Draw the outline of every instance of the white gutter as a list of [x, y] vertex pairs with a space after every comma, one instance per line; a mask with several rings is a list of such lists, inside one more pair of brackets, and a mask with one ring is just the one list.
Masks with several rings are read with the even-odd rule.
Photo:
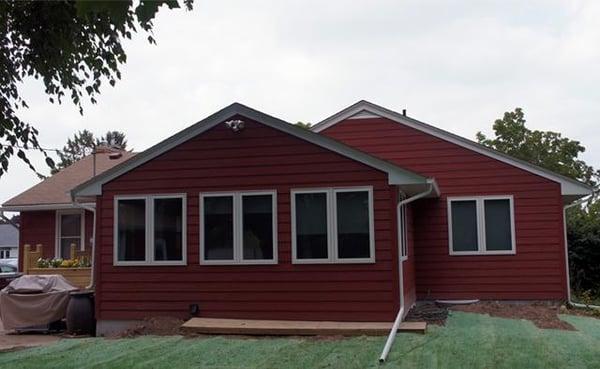
[[90, 284], [84, 288], [87, 289], [93, 289], [95, 284], [95, 277], [94, 279], [95, 271], [95, 257], [94, 259], [95, 252], [96, 230], [96, 211], [95, 206], [91, 206], [87, 204], [83, 204], [79, 203], [75, 200], [73, 200], [73, 206], [84, 209], [89, 211], [93, 213], [93, 221], [90, 258], [91, 270]]
[[596, 305], [589, 305], [578, 303], [572, 301], [570, 281], [570, 271], [569, 264], [568, 245], [566, 211], [568, 209], [575, 206], [578, 206], [585, 202], [593, 199], [596, 193], [595, 189], [592, 194], [570, 204], [563, 206], [563, 217], [565, 252], [565, 264], [567, 295], [567, 303], [572, 306], [580, 308], [589, 308], [596, 309], [600, 310], [600, 306]]
[[[0, 210], [5, 211], [13, 212], [30, 211], [54, 210], [71, 209], [75, 209], [80, 207], [73, 203], [60, 203], [56, 204], [49, 204], [33, 205], [29, 205], [1, 206]], [[87, 203], [85, 204], [79, 204], [82, 205], [87, 205], [85, 206], [93, 205], [93, 203]]]
[[[401, 246], [398, 242], [399, 280], [400, 308], [379, 359], [379, 362], [384, 363], [393, 344], [400, 324], [403, 318], [404, 312], [404, 300], [403, 277], [403, 268], [401, 254]], [[429, 187], [426, 191], [416, 194], [411, 197], [398, 202], [396, 209], [398, 226], [398, 232], [400, 232], [400, 210], [402, 206], [427, 196], [433, 192], [436, 187], [436, 184], [434, 180], [428, 180]]]

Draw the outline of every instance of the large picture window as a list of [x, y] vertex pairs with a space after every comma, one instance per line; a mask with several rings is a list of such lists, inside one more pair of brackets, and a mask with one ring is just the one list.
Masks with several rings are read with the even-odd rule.
[[275, 191], [255, 192], [207, 193], [200, 194], [200, 211], [201, 215], [200, 228], [200, 245], [201, 263], [206, 264], [270, 264], [277, 263], [277, 246], [276, 195]]
[[186, 265], [186, 197], [182, 194], [165, 195], [119, 196], [115, 197], [115, 250], [114, 261], [115, 265]]
[[347, 263], [374, 262], [374, 244], [372, 190], [369, 186], [359, 188], [333, 188], [325, 189], [293, 190], [291, 194], [292, 210], [292, 255], [294, 263]]
[[515, 254], [514, 209], [512, 196], [488, 196], [486, 197], [458, 198], [448, 198], [449, 247], [451, 255], [500, 254]]
[[71, 257], [71, 248], [73, 244], [77, 250], [84, 250], [84, 214], [82, 210], [64, 210], [62, 211], [57, 211], [56, 222], [57, 225], [56, 230], [57, 241], [56, 239], [56, 256], [59, 258], [67, 259]]

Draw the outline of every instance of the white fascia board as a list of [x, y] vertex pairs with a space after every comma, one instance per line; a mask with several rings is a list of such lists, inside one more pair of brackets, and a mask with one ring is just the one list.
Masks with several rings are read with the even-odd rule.
[[363, 100], [327, 118], [313, 126], [311, 130], [315, 132], [320, 132], [344, 120], [349, 119], [358, 114], [362, 115], [369, 114], [378, 116], [399, 123], [470, 150], [529, 172], [561, 184], [561, 194], [564, 196], [570, 195], [581, 196], [591, 195], [593, 189], [585, 184], [537, 166], [527, 162], [497, 151], [465, 138], [441, 129], [408, 117], [377, 105]]
[[[4, 206], [0, 207], [0, 211], [20, 212], [21, 211], [31, 211], [54, 210], [76, 209], [80, 209], [81, 207], [71, 203], [63, 203], [61, 204], [50, 204], [28, 205], [14, 205]], [[83, 203], [80, 205], [95, 207], [95, 203]]]
[[296, 126], [238, 103], [235, 103], [172, 136], [116, 166], [74, 188], [71, 192], [71, 197], [92, 196], [100, 195], [102, 191], [102, 185], [166, 152], [208, 130], [220, 123], [237, 115], [243, 116], [288, 134], [299, 138], [384, 172], [388, 174], [388, 184], [408, 184], [427, 183], [427, 178], [399, 167], [389, 162], [362, 152], [333, 139]]

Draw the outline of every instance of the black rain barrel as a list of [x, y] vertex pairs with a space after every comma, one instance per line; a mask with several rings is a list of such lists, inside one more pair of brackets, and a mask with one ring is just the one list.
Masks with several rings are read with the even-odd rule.
[[70, 293], [70, 300], [67, 308], [66, 315], [67, 332], [71, 334], [80, 335], [95, 335], [95, 326], [96, 324], [94, 316], [94, 292], [89, 290], [85, 291], [78, 291]]

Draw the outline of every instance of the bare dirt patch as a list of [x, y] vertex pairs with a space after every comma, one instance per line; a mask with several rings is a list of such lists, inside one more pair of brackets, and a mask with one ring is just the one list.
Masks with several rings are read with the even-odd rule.
[[486, 314], [496, 317], [515, 319], [524, 319], [533, 322], [538, 328], [547, 329], [576, 330], [572, 325], [557, 318], [560, 312], [560, 304], [552, 302], [517, 302], [486, 301], [473, 304], [465, 305], [455, 305], [450, 307], [451, 310], [475, 313]]
[[593, 318], [600, 319], [600, 310], [589, 308], [583, 308], [571, 307], [567, 308], [566, 306], [561, 306], [560, 311], [561, 314], [566, 314]]
[[123, 338], [129, 337], [133, 337], [145, 335], [150, 335], [165, 336], [178, 335], [182, 334], [180, 328], [183, 323], [183, 320], [172, 317], [154, 317], [143, 320], [140, 324], [133, 328], [128, 329], [116, 336]]

